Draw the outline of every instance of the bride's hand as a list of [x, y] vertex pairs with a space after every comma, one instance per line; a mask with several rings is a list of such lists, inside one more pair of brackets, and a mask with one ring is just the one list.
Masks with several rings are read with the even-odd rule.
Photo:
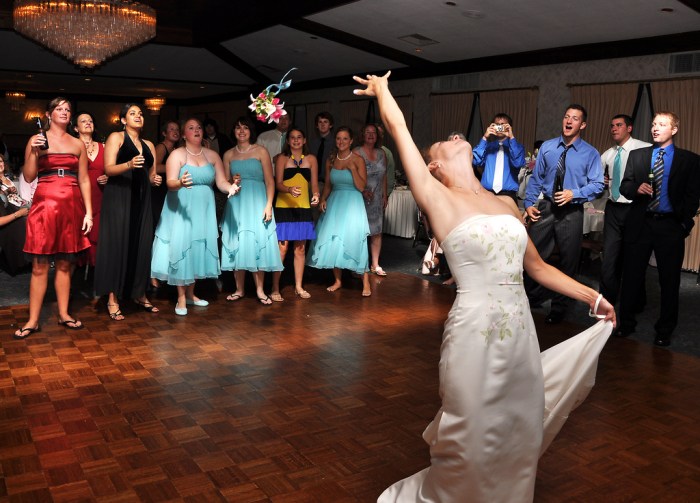
[[601, 298], [596, 307], [596, 301], [590, 307], [590, 315], [606, 321], [612, 321], [614, 327], [616, 327], [616, 316], [614, 306], [610, 304], [608, 300], [601, 296]]
[[357, 95], [376, 96], [383, 86], [388, 87], [388, 79], [392, 71], [388, 71], [384, 76], [368, 75], [366, 79], [357, 76], [353, 76], [353, 79], [362, 85], [366, 85], [366, 89], [356, 89], [352, 92]]

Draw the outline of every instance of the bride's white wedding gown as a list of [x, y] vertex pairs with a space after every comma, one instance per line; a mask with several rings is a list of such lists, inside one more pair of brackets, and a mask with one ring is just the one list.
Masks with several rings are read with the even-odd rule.
[[600, 322], [586, 331], [540, 354], [538, 341], [523, 284], [523, 258], [527, 243], [526, 229], [515, 217], [508, 215], [479, 215], [467, 219], [454, 228], [443, 242], [442, 247], [458, 286], [456, 299], [445, 324], [439, 369], [442, 406], [422, 436], [430, 446], [431, 466], [389, 487], [379, 498], [378, 502], [501, 503], [532, 502], [538, 458], [554, 437], [572, 409], [585, 398], [594, 382], [598, 356], [612, 330], [611, 322]]

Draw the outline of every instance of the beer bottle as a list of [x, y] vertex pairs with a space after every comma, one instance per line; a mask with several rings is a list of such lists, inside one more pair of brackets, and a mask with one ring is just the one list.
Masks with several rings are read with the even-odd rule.
[[44, 137], [45, 141], [43, 145], [38, 148], [41, 150], [47, 150], [49, 147], [48, 139], [45, 132], [41, 122], [41, 118], [37, 117], [36, 122], [38, 130], [38, 134]]

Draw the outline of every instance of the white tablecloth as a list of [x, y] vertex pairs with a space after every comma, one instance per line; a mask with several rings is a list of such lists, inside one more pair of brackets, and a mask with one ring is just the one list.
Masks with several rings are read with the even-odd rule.
[[588, 234], [592, 232], [602, 232], [604, 227], [604, 209], [607, 202], [606, 198], [602, 197], [593, 201], [584, 203], [583, 224], [583, 234]]
[[383, 229], [383, 233], [397, 236], [405, 238], [413, 238], [417, 228], [417, 206], [410, 190], [398, 187], [390, 194], [384, 217]]

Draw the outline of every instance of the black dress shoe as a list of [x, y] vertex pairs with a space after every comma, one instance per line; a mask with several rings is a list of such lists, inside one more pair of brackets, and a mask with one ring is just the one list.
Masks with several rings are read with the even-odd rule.
[[546, 324], [556, 324], [561, 323], [564, 318], [565, 314], [564, 312], [551, 311], [545, 319]]
[[670, 337], [669, 335], [665, 335], [657, 334], [654, 341], [654, 345], [662, 347], [666, 347], [670, 345]]
[[625, 338], [632, 334], [635, 331], [632, 329], [622, 328], [618, 328], [618, 329], [614, 331], [613, 336], [619, 338]]

